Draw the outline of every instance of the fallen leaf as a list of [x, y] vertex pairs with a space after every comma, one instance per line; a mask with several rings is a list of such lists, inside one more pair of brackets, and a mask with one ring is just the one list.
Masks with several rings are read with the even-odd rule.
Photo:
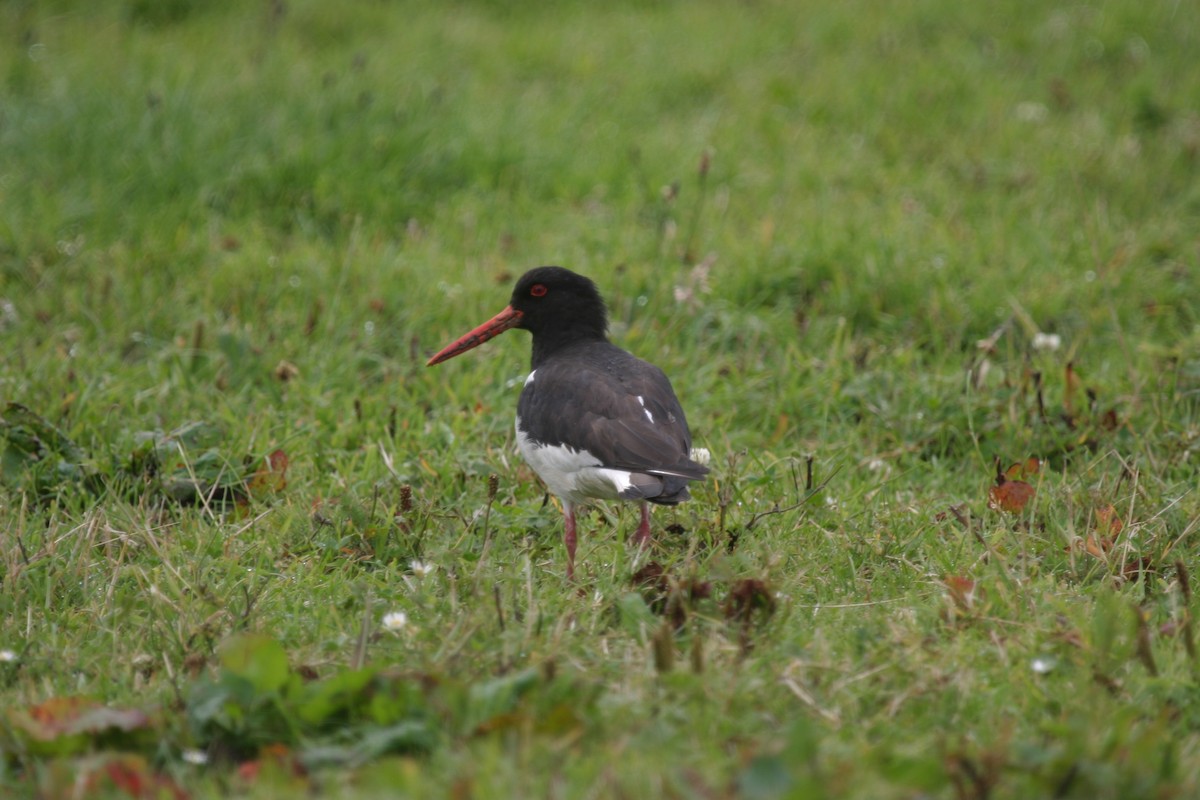
[[1016, 514], [1021, 513], [1036, 493], [1035, 487], [1024, 481], [1007, 479], [1000, 483], [994, 485], [989, 489], [988, 500], [988, 505], [990, 509]]
[[1039, 473], [1041, 466], [1041, 460], [1035, 456], [1031, 456], [1024, 461], [1012, 464], [1008, 468], [1004, 473], [1004, 477], [1010, 480], [1018, 480], [1024, 478], [1033, 476]]
[[661, 564], [655, 561], [650, 561], [634, 573], [630, 579], [632, 586], [640, 592], [647, 607], [656, 614], [661, 614], [665, 608], [667, 598], [670, 588], [669, 580], [664, 568]]
[[63, 755], [80, 752], [111, 738], [123, 738], [151, 730], [151, 721], [145, 713], [136, 709], [125, 709], [110, 707], [86, 697], [56, 697], [37, 705], [11, 709], [7, 713], [7, 720], [11, 728], [31, 751], [44, 755]]
[[776, 611], [776, 602], [772, 593], [764, 581], [756, 579], [743, 579], [736, 582], [731, 589], [724, 606], [724, 612], [726, 619], [748, 625], [757, 616], [760, 622], [764, 622]]
[[988, 491], [988, 507], [993, 510], [1019, 514], [1036, 494], [1035, 487], [1020, 478], [1036, 475], [1040, 471], [1041, 463], [1037, 457], [1031, 456], [1023, 462], [1013, 464], [1005, 470], [1001, 470], [1001, 462], [997, 458], [995, 483]]
[[1074, 404], [1074, 399], [1081, 386], [1081, 381], [1074, 369], [1073, 362], [1067, 362], [1065, 369], [1065, 377], [1064, 406], [1068, 419], [1072, 419], [1075, 415]]
[[1151, 574], [1156, 572], [1151, 558], [1147, 556], [1141, 556], [1143, 557], [1131, 559], [1125, 563], [1122, 573], [1122, 577], [1127, 581], [1132, 582], [1136, 582], [1143, 573], [1147, 573]]
[[962, 576], [952, 575], [946, 575], [942, 581], [950, 598], [960, 610], [967, 611], [972, 609], [983, 594], [982, 589], [978, 587], [974, 580]]
[[255, 496], [282, 491], [287, 485], [286, 473], [290, 462], [286, 453], [281, 449], [276, 449], [265, 458], [263, 463], [247, 482], [247, 491], [249, 495]]
[[108, 791], [115, 791], [137, 800], [162, 800], [169, 797], [175, 800], [186, 800], [190, 795], [167, 776], [156, 773], [142, 756], [131, 754], [115, 754], [110, 756], [105, 756], [103, 761], [91, 768], [85, 783], [87, 790], [84, 796], [102, 795]]
[[1114, 540], [1109, 537], [1098, 536], [1095, 534], [1089, 534], [1084, 541], [1084, 549], [1091, 555], [1097, 558], [1105, 558], [1107, 553], [1111, 550]]
[[293, 751], [285, 745], [277, 743], [262, 747], [257, 758], [240, 764], [237, 770], [238, 778], [247, 783], [257, 783], [266, 775], [271, 775], [277, 779], [283, 779], [286, 783], [307, 786], [308, 771]]
[[1083, 539], [1083, 548], [1089, 554], [1097, 558], [1104, 559], [1112, 549], [1124, 526], [1122, 521], [1116, 514], [1115, 508], [1109, 503], [1094, 510], [1092, 521], [1094, 530]]
[[1111, 504], [1107, 504], [1096, 509], [1094, 513], [1094, 528], [1098, 533], [1114, 537], [1120, 534], [1124, 526], [1122, 520], [1117, 516], [1115, 508]]

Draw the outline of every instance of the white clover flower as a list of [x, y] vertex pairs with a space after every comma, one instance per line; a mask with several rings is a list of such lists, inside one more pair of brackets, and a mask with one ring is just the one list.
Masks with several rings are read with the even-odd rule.
[[1030, 664], [1031, 669], [1037, 674], [1045, 674], [1053, 670], [1057, 663], [1055, 658], [1048, 656], [1039, 656], [1032, 659]]
[[1056, 351], [1061, 347], [1062, 339], [1058, 334], [1050, 334], [1039, 332], [1033, 336], [1032, 345], [1032, 349], [1042, 351]]
[[382, 624], [385, 629], [392, 632], [400, 632], [408, 625], [408, 617], [405, 611], [393, 611], [384, 615], [382, 619]]
[[0, 651], [0, 663], [9, 663], [17, 661], [17, 655], [13, 650], [4, 649]]
[[182, 760], [188, 764], [197, 765], [204, 765], [208, 763], [208, 756], [206, 752], [196, 749], [187, 749], [181, 752]]

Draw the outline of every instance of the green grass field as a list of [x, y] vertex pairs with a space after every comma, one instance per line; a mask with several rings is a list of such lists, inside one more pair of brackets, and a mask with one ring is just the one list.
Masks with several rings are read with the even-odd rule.
[[[1188, 2], [838, 3], [733, 2], [497, 3], [139, 0], [18, 0], [0, 8], [0, 795], [18, 797], [476, 797], [1187, 798], [1200, 794], [1200, 694], [1190, 585], [1200, 581], [1200, 5]], [[431, 370], [428, 355], [503, 307], [517, 275], [537, 264], [561, 264], [595, 278], [610, 303], [613, 340], [669, 373], [714, 471], [686, 506], [658, 510], [652, 551], [627, 546], [637, 508], [602, 504], [582, 517], [578, 583], [566, 581], [560, 513], [516, 452], [511, 424], [530, 348], [520, 331]]]

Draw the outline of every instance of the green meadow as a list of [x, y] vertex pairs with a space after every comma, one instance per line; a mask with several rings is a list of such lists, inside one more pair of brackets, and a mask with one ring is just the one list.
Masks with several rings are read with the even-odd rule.
[[[0, 795], [21, 798], [417, 797], [692, 798], [1185, 798], [1200, 795], [1200, 671], [1193, 620], [1200, 564], [1200, 4], [1182, 1], [821, 3], [616, 0], [610, 3], [155, 0], [16, 0], [0, 5]], [[434, 369], [423, 364], [437, 349], [499, 311], [526, 268], [557, 263], [594, 278], [609, 302], [611, 339], [668, 373], [713, 471], [684, 506], [656, 509], [653, 548], [630, 546], [638, 508], [601, 502], [582, 515], [577, 580], [566, 580], [561, 511], [516, 451], [512, 419], [529, 360], [529, 335], [517, 330]]]

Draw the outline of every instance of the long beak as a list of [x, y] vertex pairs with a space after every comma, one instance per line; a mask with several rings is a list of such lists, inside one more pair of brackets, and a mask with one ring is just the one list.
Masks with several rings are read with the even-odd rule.
[[523, 313], [509, 306], [494, 317], [451, 343], [428, 360], [427, 366], [435, 365], [476, 347], [486, 342], [502, 332], [518, 325], [523, 317]]

